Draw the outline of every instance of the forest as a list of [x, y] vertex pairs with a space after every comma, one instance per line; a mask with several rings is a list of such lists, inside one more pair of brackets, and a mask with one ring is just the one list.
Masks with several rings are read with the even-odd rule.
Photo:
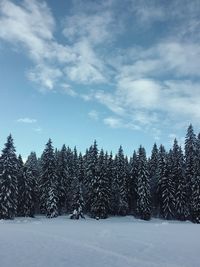
[[147, 157], [145, 149], [142, 145], [129, 158], [124, 153], [121, 145], [116, 155], [99, 149], [96, 141], [83, 153], [78, 153], [76, 147], [72, 149], [64, 145], [60, 150], [54, 149], [51, 139], [49, 139], [41, 156], [38, 158], [35, 152], [31, 152], [26, 161], [22, 162], [22, 157], [16, 154], [13, 138], [10, 134], [0, 156], [0, 219], [13, 219], [17, 216], [32, 217], [38, 214], [43, 214], [49, 218], [65, 214], [73, 214], [79, 216], [85, 214], [97, 219], [104, 219], [110, 216], [121, 216], [132, 215], [139, 219], [148, 220], [152, 217], [156, 217], [168, 220], [189, 220], [195, 223], [200, 223], [200, 134], [196, 135], [192, 125], [189, 125], [186, 135], [184, 150], [175, 138], [172, 148], [168, 151], [161, 145], [154, 144], [150, 157]]

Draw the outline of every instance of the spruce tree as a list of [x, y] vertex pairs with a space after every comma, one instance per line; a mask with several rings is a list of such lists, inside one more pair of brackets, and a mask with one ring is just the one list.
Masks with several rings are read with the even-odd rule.
[[24, 179], [23, 174], [23, 169], [24, 165], [21, 155], [19, 155], [18, 160], [18, 173], [17, 177], [18, 191], [18, 198], [17, 196], [18, 200], [17, 215], [20, 216], [24, 216], [24, 204], [23, 200], [22, 195], [25, 189]]
[[110, 196], [110, 207], [109, 214], [115, 215], [117, 213], [117, 209], [115, 199], [115, 167], [115, 163], [114, 161], [112, 151], [106, 158], [106, 170], [107, 176], [109, 180]]
[[175, 214], [177, 219], [180, 220], [184, 220], [186, 219], [188, 215], [187, 196], [186, 187], [186, 183], [184, 167], [184, 159], [181, 147], [178, 144], [177, 140], [175, 138], [172, 153], [173, 164], [172, 167], [172, 179], [174, 180], [175, 190]]
[[108, 215], [110, 204], [109, 200], [110, 198], [109, 179], [108, 180], [106, 169], [106, 165], [105, 158], [103, 150], [101, 150], [98, 158], [97, 169], [97, 177], [96, 182], [93, 186], [93, 190], [94, 196], [93, 200], [91, 204], [91, 213], [92, 217], [96, 217], [102, 219], [104, 219], [108, 217]]
[[18, 167], [18, 162], [17, 157], [15, 153], [15, 149], [12, 136], [10, 135], [9, 135], [5, 144], [5, 146], [2, 152], [2, 154], [0, 162], [1, 167], [0, 170], [0, 218], [3, 219], [13, 219], [17, 213], [17, 193], [18, 187], [17, 189]]
[[163, 156], [164, 150], [162, 146], [161, 147], [159, 153], [159, 186], [158, 184], [159, 191], [160, 211], [160, 216], [165, 219], [169, 220], [174, 218], [175, 214], [175, 183], [174, 178], [172, 173], [173, 161], [172, 153], [171, 149], [164, 159]]
[[77, 168], [75, 175], [72, 182], [72, 194], [73, 192], [71, 206], [73, 213], [73, 218], [75, 215], [75, 219], [78, 219], [80, 216], [83, 217], [84, 203], [82, 186], [84, 177], [83, 158], [81, 152], [78, 157]]
[[138, 160], [136, 150], [135, 152], [134, 150], [133, 155], [130, 160], [130, 186], [129, 184], [130, 190], [130, 192], [131, 212], [132, 210], [135, 215], [136, 211], [136, 202], [137, 192], [136, 188], [137, 184], [138, 168]]
[[127, 215], [128, 211], [128, 201], [127, 182], [127, 176], [126, 163], [122, 146], [119, 147], [118, 153], [115, 160], [116, 168], [115, 172], [116, 178], [115, 177], [116, 187], [117, 192], [116, 197], [118, 198], [116, 204], [117, 202], [118, 207], [117, 208], [117, 214], [120, 215], [124, 216]]
[[46, 213], [47, 217], [51, 218], [54, 217], [58, 216], [58, 184], [56, 170], [56, 165], [54, 152], [51, 139], [50, 138], [43, 153], [41, 159], [41, 178], [40, 182], [41, 204], [42, 211]]
[[39, 172], [40, 174], [39, 168], [39, 164], [36, 153], [32, 151], [28, 157], [26, 163], [25, 162], [25, 167], [27, 167], [29, 173], [30, 171], [32, 176], [32, 181], [34, 190], [35, 210], [35, 212], [39, 213], [40, 199], [39, 188], [39, 179], [40, 177]]
[[91, 208], [93, 201], [94, 203], [96, 185], [97, 183], [97, 173], [98, 155], [98, 150], [96, 141], [94, 141], [94, 144], [90, 147], [86, 156], [85, 167], [85, 182], [84, 180], [85, 186], [85, 190], [86, 206], [86, 210], [91, 213]]
[[70, 210], [70, 196], [69, 198], [70, 192], [70, 187], [71, 179], [69, 171], [69, 152], [66, 147], [67, 146], [63, 145], [58, 157], [58, 165], [57, 169], [58, 183], [58, 195], [59, 199], [58, 201], [59, 213], [66, 212]]
[[185, 155], [186, 173], [187, 189], [187, 193], [189, 206], [189, 210], [191, 213], [192, 197], [191, 199], [193, 184], [193, 180], [195, 176], [195, 168], [196, 152], [197, 154], [196, 148], [197, 150], [196, 144], [197, 146], [196, 136], [193, 129], [193, 126], [190, 124], [188, 128], [185, 140]]
[[158, 174], [158, 149], [156, 143], [155, 143], [152, 150], [151, 156], [148, 162], [149, 174], [150, 180], [151, 192], [152, 200], [152, 204], [153, 214], [156, 215], [157, 215], [158, 209], [158, 197], [157, 193], [158, 179], [159, 179]]
[[21, 197], [23, 201], [23, 212], [25, 217], [34, 217], [35, 209], [35, 185], [34, 176], [32, 172], [32, 170], [25, 166], [23, 169], [24, 190], [22, 193]]
[[194, 167], [194, 176], [192, 181], [191, 196], [191, 206], [190, 204], [191, 212], [191, 220], [195, 223], [200, 223], [200, 135], [199, 133], [197, 140], [196, 153], [196, 157]]
[[140, 147], [138, 151], [138, 160], [137, 179], [137, 213], [138, 217], [145, 220], [149, 220], [151, 217], [151, 203], [150, 186], [148, 169], [145, 149], [141, 146]]
[[117, 173], [117, 161], [118, 163], [117, 155], [115, 155], [115, 157], [110, 164], [111, 169], [113, 178], [112, 177], [111, 186], [111, 214], [114, 215], [118, 215], [118, 211], [120, 198], [120, 193]]

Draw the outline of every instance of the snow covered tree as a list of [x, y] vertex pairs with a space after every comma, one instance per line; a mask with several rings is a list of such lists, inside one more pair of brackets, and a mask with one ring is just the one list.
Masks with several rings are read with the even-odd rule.
[[79, 219], [80, 216], [84, 218], [83, 213], [84, 207], [84, 203], [82, 186], [84, 177], [83, 158], [81, 152], [78, 157], [77, 167], [77, 171], [73, 173], [75, 174], [75, 175], [72, 182], [72, 199], [71, 206], [73, 213], [72, 217], [76, 219]]
[[26, 162], [25, 165], [25, 166], [28, 170], [28, 172], [31, 172], [33, 185], [34, 190], [35, 206], [35, 211], [38, 212], [39, 212], [40, 201], [39, 186], [40, 180], [39, 182], [40, 177], [39, 173], [40, 173], [39, 169], [39, 165], [36, 153], [32, 151], [28, 157]]
[[23, 213], [25, 217], [33, 217], [35, 212], [35, 185], [34, 176], [32, 172], [32, 170], [25, 166], [23, 169], [24, 190], [22, 193], [21, 197], [23, 201]]
[[127, 182], [127, 172], [125, 159], [123, 149], [121, 145], [116, 156], [115, 161], [115, 179], [114, 177], [116, 200], [117, 210], [117, 214], [120, 215], [124, 216], [127, 215], [128, 211], [128, 201]]
[[158, 197], [157, 193], [158, 179], [159, 179], [158, 174], [158, 149], [156, 143], [155, 143], [152, 150], [151, 156], [148, 162], [149, 175], [150, 179], [151, 192], [152, 200], [152, 204], [153, 214], [156, 215], [157, 215], [158, 207]]
[[198, 175], [195, 179], [192, 186], [191, 204], [191, 218], [194, 223], [200, 223], [200, 175]]
[[24, 216], [24, 205], [22, 195], [25, 189], [23, 173], [23, 167], [24, 165], [21, 155], [19, 155], [17, 163], [18, 163], [18, 168], [17, 183], [18, 189], [17, 194], [18, 192], [18, 196], [17, 199], [18, 197], [17, 214], [19, 216]]
[[169, 220], [174, 218], [175, 212], [175, 182], [173, 178], [174, 178], [172, 174], [172, 168], [173, 164], [172, 151], [170, 150], [168, 154], [165, 157], [165, 151], [163, 146], [160, 147], [159, 156], [159, 183], [158, 187], [159, 191], [160, 211], [160, 216], [165, 219]]
[[188, 201], [189, 205], [189, 209], [191, 209], [191, 205], [192, 199], [191, 199], [193, 184], [193, 179], [195, 176], [195, 168], [196, 152], [196, 144], [197, 146], [196, 136], [193, 129], [193, 126], [190, 124], [188, 128], [185, 140], [185, 155], [186, 173], [187, 189]]
[[51, 139], [50, 138], [43, 153], [41, 159], [41, 172], [40, 187], [41, 199], [40, 197], [42, 211], [46, 213], [47, 217], [51, 218], [54, 217], [58, 216], [58, 189], [56, 169], [55, 157]]
[[92, 217], [96, 218], [97, 217], [101, 219], [104, 219], [108, 217], [108, 213], [110, 208], [110, 195], [109, 180], [107, 176], [105, 159], [104, 152], [105, 151], [101, 150], [98, 158], [97, 169], [96, 181], [94, 185], [93, 186], [93, 190], [94, 196], [93, 200], [91, 204], [91, 213]]
[[145, 149], [141, 146], [140, 147], [138, 151], [138, 160], [137, 179], [137, 213], [138, 217], [145, 220], [149, 220], [151, 217], [151, 203], [150, 186], [148, 169]]
[[[65, 212], [70, 210], [70, 197], [69, 199], [70, 191], [70, 187], [71, 179], [69, 171], [69, 149], [68, 151], [65, 145], [63, 145], [58, 157], [57, 175], [58, 177], [58, 195], [59, 199], [58, 201], [59, 213]], [[71, 152], [70, 150], [70, 154], [71, 156]]]
[[129, 185], [130, 189], [129, 188], [130, 195], [130, 199], [131, 205], [130, 203], [131, 209], [135, 214], [136, 212], [136, 200], [137, 192], [136, 188], [137, 184], [138, 168], [138, 160], [136, 150], [135, 152], [134, 150], [133, 155], [130, 160], [130, 181]]
[[184, 160], [183, 153], [181, 148], [178, 144], [177, 140], [175, 139], [174, 141], [172, 153], [172, 159], [173, 163], [171, 171], [172, 179], [174, 180], [175, 190], [175, 212], [176, 218], [180, 220], [184, 220], [187, 218], [188, 214], [187, 196], [186, 187], [186, 182], [184, 168]]
[[115, 158], [111, 161], [114, 161], [109, 163], [113, 165], [110, 165], [110, 166], [112, 169], [112, 173], [113, 177], [111, 183], [111, 214], [114, 215], [118, 215], [118, 211], [120, 196], [119, 184], [117, 178], [117, 157], [115, 154]]
[[196, 153], [196, 157], [194, 167], [194, 176], [192, 180], [191, 197], [191, 201], [190, 205], [191, 211], [191, 220], [195, 223], [200, 223], [200, 135], [199, 133], [197, 140]]
[[95, 196], [95, 190], [97, 179], [97, 173], [98, 155], [98, 150], [96, 141], [94, 141], [94, 143], [89, 149], [85, 159], [85, 178], [84, 182], [85, 186], [85, 190], [86, 206], [86, 210], [89, 212], [91, 212], [91, 206], [94, 200]]
[[17, 213], [17, 193], [18, 187], [17, 189], [18, 167], [18, 162], [17, 157], [15, 153], [15, 149], [12, 136], [10, 135], [9, 135], [5, 144], [5, 148], [3, 149], [1, 158], [0, 163], [1, 167], [0, 168], [0, 218], [3, 219], [13, 219]]

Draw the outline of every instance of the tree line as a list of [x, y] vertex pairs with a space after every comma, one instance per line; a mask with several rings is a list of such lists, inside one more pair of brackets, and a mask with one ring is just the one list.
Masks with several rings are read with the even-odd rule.
[[191, 124], [186, 133], [184, 153], [176, 138], [171, 149], [167, 152], [163, 145], [158, 146], [154, 144], [151, 155], [148, 159], [143, 145], [129, 158], [125, 155], [121, 145], [116, 155], [106, 152], [102, 148], [99, 152], [96, 140], [83, 154], [78, 153], [76, 147], [72, 149], [63, 145], [61, 150], [54, 149], [50, 138], [40, 158], [37, 157], [35, 152], [31, 152], [24, 164], [22, 157], [16, 155], [13, 139], [10, 134], [0, 157], [0, 219], [12, 219], [16, 216], [28, 216], [32, 217], [36, 214], [44, 214], [50, 218], [69, 213], [78, 212], [83, 212], [94, 218], [103, 219], [111, 215], [118, 215], [123, 216], [131, 214], [141, 219], [148, 220], [152, 217], [159, 217], [164, 219], [189, 220], [196, 223], [200, 223], [200, 134], [196, 135]]

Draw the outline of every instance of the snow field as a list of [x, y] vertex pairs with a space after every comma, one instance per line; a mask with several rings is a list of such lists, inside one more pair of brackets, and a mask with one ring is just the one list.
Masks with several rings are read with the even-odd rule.
[[158, 219], [153, 219], [147, 222], [141, 220], [137, 220], [130, 216], [124, 217], [116, 217], [98, 221], [87, 217], [86, 220], [71, 220], [66, 216], [50, 219], [38, 215], [36, 218], [17, 218], [12, 221], [0, 220], [0, 267], [67, 267], [103, 267], [200, 267], [200, 226], [189, 222], [162, 221]]

